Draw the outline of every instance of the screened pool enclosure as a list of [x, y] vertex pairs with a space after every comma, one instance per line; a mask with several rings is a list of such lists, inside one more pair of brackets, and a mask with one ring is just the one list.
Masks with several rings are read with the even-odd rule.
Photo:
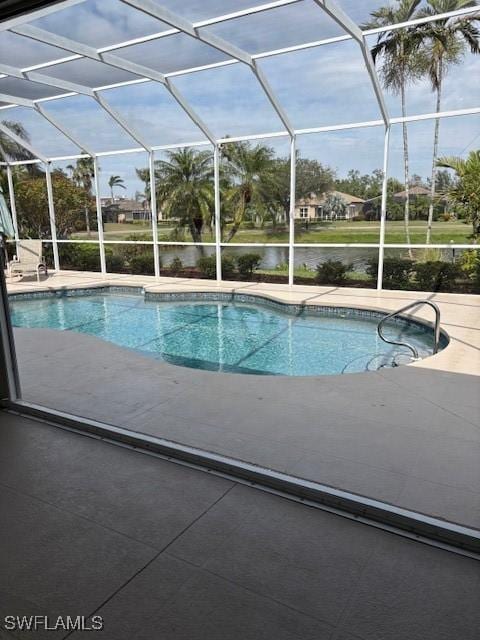
[[463, 6], [447, 13], [438, 13], [439, 3], [390, 1], [391, 11], [379, 12], [380, 0], [281, 0], [260, 3], [253, 0], [65, 0], [30, 14], [0, 22], [0, 142], [2, 185], [12, 213], [14, 231], [11, 247], [22, 238], [41, 238], [53, 269], [191, 276], [203, 259], [203, 273], [220, 280], [252, 275], [233, 266], [242, 253], [257, 254], [251, 269], [275, 282], [312, 283], [319, 263], [344, 263], [350, 284], [394, 289], [394, 279], [383, 272], [386, 261], [405, 257], [414, 265], [428, 261], [462, 264], [462, 286], [471, 279], [463, 265], [477, 261], [478, 209], [459, 195], [462, 179], [446, 162], [453, 158], [466, 159], [479, 148], [480, 100], [477, 6]]

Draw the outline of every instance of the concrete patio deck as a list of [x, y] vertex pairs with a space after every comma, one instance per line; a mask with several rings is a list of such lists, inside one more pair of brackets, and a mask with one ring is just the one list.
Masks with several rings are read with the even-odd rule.
[[[477, 640], [480, 623], [480, 562], [415, 542], [221, 478], [0, 411], [0, 636], [3, 640], [100, 638], [110, 640], [372, 640]], [[103, 617], [104, 628], [102, 632], [2, 631], [5, 615], [74, 616], [95, 614]]]
[[[329, 288], [224, 282], [219, 286], [211, 281], [160, 279], [141, 277], [62, 272], [41, 283], [26, 282], [9, 285], [10, 292], [117, 284], [130, 284], [163, 291], [241, 290], [291, 302], [332, 304], [393, 310], [414, 299], [427, 297], [440, 305], [443, 326], [452, 341], [444, 351], [413, 365], [367, 373], [303, 378], [237, 375], [188, 369], [151, 359], [90, 336], [44, 329], [19, 329], [15, 332], [24, 400], [223, 454], [480, 529], [480, 297], [476, 296]], [[416, 317], [429, 318], [429, 312], [423, 309]]]

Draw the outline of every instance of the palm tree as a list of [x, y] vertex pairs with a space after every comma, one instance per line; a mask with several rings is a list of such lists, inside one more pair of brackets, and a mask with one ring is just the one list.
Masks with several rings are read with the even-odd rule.
[[[426, 55], [424, 59], [426, 63], [425, 72], [429, 77], [432, 89], [436, 94], [436, 113], [441, 112], [442, 85], [449, 66], [460, 63], [468, 47], [473, 54], [480, 54], [480, 33], [474, 23], [480, 19], [480, 14], [471, 14], [463, 16], [443, 19], [423, 25], [420, 30], [424, 38], [424, 44]], [[429, 207], [428, 215], [426, 244], [430, 243], [431, 237], [437, 177], [437, 159], [438, 153], [440, 118], [435, 120]], [[476, 0], [427, 0], [428, 6], [419, 12], [419, 16], [432, 16], [478, 5]]]
[[123, 180], [120, 176], [116, 175], [111, 175], [108, 181], [108, 184], [110, 188], [111, 192], [111, 200], [113, 205], [114, 199], [113, 187], [120, 187], [124, 189], [125, 190], [126, 188]]
[[262, 145], [257, 145], [253, 147], [248, 143], [226, 144], [222, 150], [222, 155], [227, 161], [225, 168], [225, 175], [231, 178], [230, 186], [226, 188], [225, 197], [226, 203], [231, 209], [233, 216], [233, 223], [226, 237], [226, 242], [230, 242], [239, 229], [249, 212], [254, 212], [260, 219], [264, 220], [269, 212], [269, 207], [272, 203], [272, 195], [276, 190], [278, 179], [273, 149]]
[[334, 193], [329, 193], [324, 203], [323, 208], [324, 211], [330, 219], [341, 219], [345, 217], [346, 212], [347, 208], [347, 204], [345, 200], [340, 196]]
[[167, 159], [156, 162], [156, 181], [158, 196], [162, 203], [162, 209], [167, 217], [176, 218], [178, 228], [188, 228], [194, 243], [201, 242], [203, 229], [212, 225], [214, 202], [212, 155], [210, 151], [199, 151], [190, 147], [167, 152]]
[[[421, 40], [415, 29], [401, 28], [383, 32], [379, 34], [376, 45], [372, 48], [372, 56], [375, 62], [381, 58], [380, 73], [385, 88], [401, 96], [401, 104], [402, 116], [406, 117], [406, 90], [408, 83], [421, 76], [418, 60], [418, 50]], [[372, 20], [361, 28], [365, 29], [402, 23], [412, 19], [421, 0], [397, 0], [397, 6], [389, 6], [382, 7], [371, 13]], [[405, 200], [404, 219], [406, 242], [410, 243], [409, 221], [410, 215], [410, 185], [407, 123], [403, 121], [403, 144], [405, 191]]]
[[440, 167], [453, 170], [456, 174], [457, 180], [444, 191], [447, 200], [463, 212], [467, 220], [471, 222], [473, 227], [473, 237], [476, 238], [480, 235], [480, 150], [475, 151], [471, 151], [467, 159], [456, 157], [443, 157], [437, 160], [437, 167]]
[[95, 173], [94, 172], [94, 163], [93, 158], [87, 157], [89, 158], [79, 158], [76, 163], [76, 165], [68, 165], [67, 168], [71, 173], [72, 179], [76, 185], [83, 189], [84, 195], [84, 209], [87, 235], [89, 238], [91, 234], [89, 214], [89, 207], [92, 194], [92, 186]]
[[[0, 147], [7, 157], [8, 159], [16, 161], [28, 160], [33, 158], [33, 155], [22, 146], [14, 141], [8, 136], [1, 131], [0, 132]], [[23, 125], [21, 123], [5, 120], [1, 123], [9, 128], [12, 132], [27, 142], [30, 141], [29, 135]]]
[[150, 188], [150, 172], [148, 168], [136, 168], [136, 172], [137, 176], [144, 184], [144, 189], [143, 193], [139, 194], [143, 199], [142, 203], [143, 203], [144, 210], [147, 214], [147, 219], [151, 219], [150, 206], [151, 197]]

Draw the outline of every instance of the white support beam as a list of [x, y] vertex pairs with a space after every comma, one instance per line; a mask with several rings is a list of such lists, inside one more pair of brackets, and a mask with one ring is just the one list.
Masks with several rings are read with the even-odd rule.
[[[388, 31], [471, 14], [478, 12], [478, 5], [432, 16], [428, 16], [409, 21], [366, 30], [361, 33], [364, 37]], [[350, 33], [340, 36], [312, 41], [278, 49], [264, 51], [250, 56], [254, 60], [290, 53], [352, 39]], [[278, 0], [277, 2], [273, 2], [228, 14], [193, 23], [196, 29], [220, 23], [239, 17], [252, 14], [288, 4], [305, 1], [303, 0]], [[125, 47], [152, 41], [173, 35], [180, 32], [178, 29], [173, 28], [100, 48], [95, 50], [97, 55], [111, 52]], [[201, 66], [183, 69], [165, 74], [165, 78], [189, 74], [208, 68], [214, 68], [241, 63], [236, 59], [228, 60]], [[24, 68], [23, 71], [28, 71], [42, 69], [82, 58], [82, 54], [73, 54], [67, 57], [59, 58]], [[118, 83], [114, 86], [127, 86], [134, 83], [148, 81], [148, 74], [137, 80], [132, 80]], [[135, 73], [139, 73], [141, 65], [137, 65], [137, 69]], [[127, 62], [122, 58], [122, 62]]]
[[272, 106], [290, 136], [294, 136], [294, 127], [284, 109], [279, 102], [263, 72], [254, 60], [254, 63], [252, 69], [254, 74]]
[[156, 193], [155, 164], [154, 163], [154, 151], [149, 151], [149, 166], [150, 188], [151, 219], [152, 227], [153, 250], [154, 258], [154, 273], [156, 277], [160, 277], [160, 261], [158, 239], [158, 226], [157, 228], [158, 219]]
[[0, 73], [6, 76], [17, 77], [15, 78], [24, 79], [25, 75], [21, 69], [4, 63], [0, 63]]
[[92, 151], [73, 135], [61, 124], [52, 116], [39, 104], [35, 104], [34, 109], [53, 126], [76, 146], [82, 151], [93, 157], [95, 153]]
[[9, 28], [12, 32], [55, 47], [62, 49], [71, 53], [101, 61], [101, 57], [95, 48], [85, 44], [45, 30], [30, 24]]
[[365, 63], [373, 88], [380, 111], [384, 122], [387, 127], [389, 124], [389, 114], [384, 95], [371, 52], [364, 38], [363, 37], [360, 46]]
[[187, 101], [176, 87], [168, 79], [165, 86], [168, 91], [187, 115], [197, 126], [204, 134], [212, 144], [215, 144], [215, 139], [214, 135], [204, 121], [200, 117], [191, 107]]
[[294, 266], [295, 250], [294, 246], [295, 242], [295, 214], [296, 192], [296, 138], [293, 136], [290, 143], [290, 192], [289, 215], [289, 247], [288, 270], [288, 283], [291, 287], [294, 283]]
[[0, 102], [5, 102], [9, 103], [13, 106], [20, 106], [32, 108], [34, 107], [34, 103], [32, 100], [25, 98], [8, 94], [0, 93]]
[[7, 126], [0, 122], [0, 131], [2, 132], [20, 146], [28, 151], [37, 159], [41, 161], [46, 163], [47, 159], [44, 155], [40, 153], [25, 140], [10, 130]]
[[376, 98], [385, 126], [389, 126], [389, 117], [388, 110], [381, 85], [369, 47], [361, 30], [357, 24], [339, 7], [331, 0], [314, 0], [314, 2], [355, 40], [359, 44], [367, 71], [369, 75]]
[[144, 77], [162, 84], [165, 84], [165, 75], [156, 70], [137, 63], [132, 62], [126, 59], [110, 53], [105, 53], [101, 55], [100, 53], [102, 62], [109, 65], [128, 72], [138, 75], [140, 78]]
[[151, 150], [150, 146], [138, 132], [134, 130], [132, 126], [126, 122], [124, 118], [100, 95], [95, 92], [94, 94], [94, 98], [99, 105], [116, 121], [123, 130], [147, 151]]
[[378, 290], [382, 290], [383, 286], [383, 276], [384, 254], [387, 205], [388, 171], [389, 147], [390, 127], [386, 127], [385, 132], [384, 144], [383, 165], [382, 169], [383, 171], [382, 185], [381, 204], [380, 231], [379, 242], [380, 242], [378, 256], [377, 289]]
[[[46, 44], [53, 45], [89, 58], [137, 75], [142, 79], [146, 78], [159, 83], [164, 86], [188, 116], [213, 144], [214, 138], [207, 126], [189, 104], [176, 87], [166, 79], [164, 75], [156, 70], [130, 61], [109, 52], [100, 53], [94, 48], [65, 37], [28, 25], [13, 31]], [[150, 146], [140, 140], [141, 136], [133, 130], [131, 126], [103, 99], [99, 102], [98, 90], [88, 89], [88, 95], [93, 96], [105, 110], [139, 143], [148, 150]], [[53, 79], [49, 83], [49, 76], [33, 72], [37, 78], [42, 77], [39, 81], [79, 93], [85, 93], [85, 91], [77, 91], [73, 83], [66, 83]], [[33, 80], [32, 73], [28, 72], [29, 77]]]
[[275, 111], [290, 135], [293, 135], [293, 128], [286, 113], [274, 94], [263, 73], [257, 65], [250, 54], [240, 48], [212, 33], [202, 30], [180, 16], [160, 6], [152, 0], [120, 0], [133, 7], [170, 25], [227, 55], [247, 65], [252, 71]]
[[122, 70], [163, 83], [165, 82], [164, 75], [155, 70], [133, 62], [131, 62], [111, 53], [100, 53], [93, 47], [77, 41], [31, 25], [26, 25], [18, 28], [12, 29], [14, 33], [28, 37], [42, 43], [57, 47], [74, 54], [113, 66]]
[[[90, 155], [94, 155], [82, 144], [55, 119], [45, 111], [41, 105], [31, 100], [22, 99], [15, 96], [11, 96], [0, 94], [0, 100], [10, 100], [15, 102], [20, 106], [24, 106], [28, 108], [31, 108], [39, 113], [44, 118], [48, 121], [60, 132], [83, 151], [87, 151]], [[19, 69], [20, 76], [15, 75], [15, 77], [22, 77], [22, 73]], [[8, 67], [12, 70], [17, 71], [14, 67]], [[0, 69], [4, 66], [0, 65]], [[93, 97], [93, 91], [91, 93]]]
[[12, 170], [11, 166], [7, 164], [7, 177], [9, 194], [10, 208], [11, 213], [12, 217], [12, 221], [14, 230], [14, 237], [17, 249], [17, 256], [18, 254], [18, 244], [19, 240], [18, 223], [14, 186]]
[[100, 263], [102, 276], [107, 273], [104, 241], [103, 222], [103, 215], [101, 203], [99, 171], [98, 161], [96, 157], [94, 157], [94, 174], [95, 196], [96, 203], [97, 223], [99, 243]]
[[65, 9], [85, 2], [85, 0], [63, 0], [60, 5], [56, 3], [35, 10], [30, 12], [25, 12], [18, 16], [7, 19], [0, 23], [0, 31], [8, 30], [27, 22], [45, 17], [53, 13], [57, 13], [61, 9]]
[[216, 279], [218, 283], [222, 280], [222, 264], [221, 260], [222, 256], [221, 235], [221, 212], [220, 189], [220, 152], [217, 143], [214, 147], [214, 153], [213, 157], [214, 165], [214, 204], [215, 226], [215, 244], [216, 266]]
[[31, 71], [24, 74], [27, 80], [49, 86], [62, 89], [68, 92], [71, 92], [92, 97], [93, 95], [93, 89], [84, 85], [57, 78], [34, 71]]
[[60, 269], [59, 257], [57, 240], [55, 212], [53, 194], [51, 174], [51, 162], [46, 162], [46, 176], [47, 194], [49, 217], [51, 234], [52, 250], [53, 248], [54, 267], [55, 271], [59, 271]]

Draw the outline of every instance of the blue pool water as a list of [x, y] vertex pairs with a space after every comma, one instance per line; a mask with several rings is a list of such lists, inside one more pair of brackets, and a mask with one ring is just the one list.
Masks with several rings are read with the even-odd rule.
[[[12, 323], [15, 327], [42, 328], [74, 331], [94, 336], [151, 357], [179, 365], [210, 370], [244, 373], [299, 376], [358, 372], [392, 365], [392, 356], [409, 353], [405, 348], [386, 345], [376, 334], [378, 319], [355, 316], [353, 311], [346, 311], [345, 316], [292, 314], [261, 305], [232, 302], [170, 302], [145, 300], [142, 295], [109, 294], [11, 300]], [[422, 357], [432, 354], [432, 332], [413, 324], [394, 324], [386, 330], [387, 336], [397, 339], [401, 336], [416, 346]], [[411, 360], [405, 355], [397, 357], [400, 364]]]

